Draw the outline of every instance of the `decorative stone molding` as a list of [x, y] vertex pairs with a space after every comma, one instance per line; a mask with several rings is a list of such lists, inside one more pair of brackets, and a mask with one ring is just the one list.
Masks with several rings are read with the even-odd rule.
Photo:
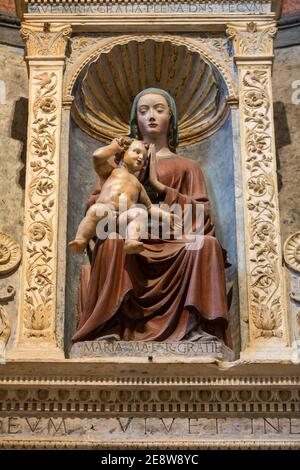
[[299, 442], [293, 442], [289, 440], [283, 440], [272, 442], [269, 440], [259, 440], [243, 441], [240, 439], [235, 440], [231, 439], [227, 441], [216, 440], [210, 441], [204, 440], [200, 441], [199, 438], [194, 441], [167, 442], [155, 441], [150, 441], [131, 442], [127, 440], [122, 442], [100, 441], [102, 442], [89, 440], [83, 443], [82, 440], [75, 440], [62, 442], [61, 440], [38, 440], [34, 441], [26, 440], [3, 440], [0, 444], [0, 448], [5, 449], [16, 449], [20, 450], [24, 449], [37, 450], [49, 449], [62, 450], [129, 450], [143, 450], [147, 449], [156, 450], [164, 449], [173, 450], [221, 450], [236, 449], [251, 450], [255, 449], [264, 450], [277, 450], [281, 449], [288, 450], [295, 450], [300, 448]]
[[227, 30], [227, 34], [233, 42], [235, 53], [235, 59], [240, 60], [244, 59], [248, 61], [250, 57], [260, 57], [265, 56], [269, 58], [273, 56], [273, 40], [277, 32], [276, 23], [272, 24], [269, 23], [265, 24], [251, 22], [246, 24], [246, 30], [243, 24], [229, 24]]
[[65, 57], [65, 52], [67, 43], [72, 31], [71, 26], [68, 26], [44, 23], [44, 26], [24, 23], [21, 28], [21, 35], [24, 40], [26, 40], [26, 48], [28, 57], [45, 56]]
[[284, 245], [284, 251], [283, 249], [285, 262], [289, 268], [294, 270], [295, 271], [300, 273], [300, 231], [299, 231], [289, 237], [286, 241]]
[[282, 414], [300, 412], [300, 389], [287, 389], [283, 388], [269, 389], [262, 386], [236, 389], [225, 388], [215, 389], [209, 388], [201, 389], [188, 386], [177, 388], [173, 390], [165, 386], [150, 388], [146, 387], [119, 389], [115, 389], [108, 387], [100, 388], [94, 385], [72, 388], [49, 388], [41, 384], [36, 388], [29, 387], [0, 388], [0, 405], [2, 412], [17, 412], [21, 410], [27, 413], [33, 413], [38, 411], [49, 412], [63, 412], [65, 417], [77, 415], [82, 417], [105, 416], [125, 416], [132, 412], [136, 418], [142, 416], [146, 413], [150, 416], [163, 416], [185, 416], [195, 413], [199, 417], [215, 412], [232, 417], [244, 412], [251, 416], [262, 414], [266, 412]]
[[17, 268], [21, 260], [21, 251], [19, 246], [11, 237], [4, 233], [0, 231], [0, 275], [6, 275], [10, 273]]
[[[82, 376], [18, 376], [9, 375], [0, 379], [0, 407], [2, 414], [0, 420], [1, 448], [33, 447], [37, 446], [69, 448], [126, 448], [131, 446], [134, 437], [134, 446], [154, 448], [160, 441], [161, 448], [167, 448], [176, 443], [176, 448], [194, 448], [196, 442], [198, 447], [231, 448], [252, 446], [261, 447], [271, 447], [280, 442], [283, 448], [299, 448], [300, 410], [300, 386], [299, 377], [289, 370], [286, 377], [277, 376], [274, 369], [274, 376], [248, 375], [245, 365], [244, 376], [215, 375], [212, 369], [206, 377], [200, 377], [192, 364], [194, 374], [182, 376], [169, 368], [169, 374], [163, 376], [159, 370], [153, 371], [154, 375], [146, 377], [143, 371], [134, 378], [127, 368], [127, 375], [118, 376], [122, 366], [117, 366], [115, 377], [100, 374], [107, 365], [102, 364], [97, 375], [97, 364], [93, 365], [94, 376], [87, 375], [82, 369], [86, 366], [90, 368], [92, 364], [58, 363], [58, 369], [74, 370]], [[182, 371], [183, 364], [174, 364], [175, 369]]]
[[4, 345], [6, 345], [10, 336], [11, 331], [10, 326], [8, 313], [6, 311], [3, 306], [0, 305], [0, 343], [4, 343]]

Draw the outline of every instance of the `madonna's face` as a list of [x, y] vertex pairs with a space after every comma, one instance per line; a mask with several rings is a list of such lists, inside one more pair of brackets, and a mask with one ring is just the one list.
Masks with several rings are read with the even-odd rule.
[[167, 136], [169, 128], [170, 116], [170, 112], [166, 98], [160, 94], [150, 93], [142, 96], [139, 100], [137, 106], [137, 121], [140, 132], [145, 141], [164, 136]]

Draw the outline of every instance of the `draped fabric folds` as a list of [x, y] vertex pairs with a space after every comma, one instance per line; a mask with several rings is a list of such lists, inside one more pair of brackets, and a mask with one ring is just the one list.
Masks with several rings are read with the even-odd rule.
[[[227, 326], [227, 300], [224, 268], [229, 265], [225, 252], [214, 235], [214, 227], [211, 221], [209, 205], [204, 179], [199, 165], [191, 159], [176, 156], [158, 160], [158, 178], [167, 188], [163, 203], [170, 205], [176, 203], [181, 205], [190, 204], [194, 206], [201, 204], [204, 210], [204, 243], [200, 250], [187, 250], [185, 244], [178, 240], [144, 240], [144, 244], [151, 245], [150, 249], [136, 255], [126, 255], [123, 248], [124, 242], [120, 239], [98, 240], [92, 250], [91, 267], [86, 266], [82, 269], [79, 293], [79, 323], [77, 332], [73, 338], [74, 342], [88, 340], [100, 337], [111, 337], [124, 340], [161, 341], [177, 341], [191, 337], [193, 332], [200, 328], [224, 339]], [[88, 206], [94, 203], [102, 189], [98, 181], [88, 202]]]

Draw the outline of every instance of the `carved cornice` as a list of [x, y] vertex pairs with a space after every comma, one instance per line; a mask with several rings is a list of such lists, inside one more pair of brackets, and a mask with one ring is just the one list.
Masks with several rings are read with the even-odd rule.
[[53, 57], [64, 58], [68, 40], [72, 32], [72, 27], [70, 26], [45, 23], [41, 25], [30, 24], [24, 23], [21, 28], [21, 36], [26, 42], [27, 55], [30, 57], [43, 57], [48, 56]]
[[[134, 365], [135, 375], [123, 370], [131, 367], [129, 363], [114, 367], [114, 376], [107, 372], [103, 374], [103, 368], [111, 369], [112, 365], [103, 363], [93, 362], [75, 363], [69, 360], [53, 363], [46, 363], [40, 362], [15, 364], [9, 363], [2, 367], [0, 379], [0, 388], [35, 389], [42, 387], [49, 389], [59, 389], [66, 388], [70, 390], [81, 387], [85, 389], [107, 389], [124, 390], [128, 388], [137, 390], [154, 389], [158, 390], [165, 389], [170, 390], [187, 389], [196, 391], [200, 389], [228, 389], [235, 390], [254, 389], [261, 390], [267, 388], [271, 390], [285, 389], [292, 390], [300, 390], [300, 384], [299, 365], [283, 364], [238, 364], [228, 367], [227, 374], [233, 367], [241, 369], [233, 375], [226, 375], [220, 371], [216, 374], [216, 367], [211, 368], [206, 364], [201, 364], [201, 372], [208, 374], [204, 376], [188, 373], [184, 377], [178, 370], [199, 369], [199, 364], [168, 364], [169, 375], [166, 374], [164, 364], [157, 364], [158, 370], [151, 375], [145, 376], [148, 364]], [[24, 373], [24, 369], [30, 369], [34, 367], [35, 374]], [[8, 368], [13, 368], [14, 372], [17, 366], [17, 372], [8, 374]], [[90, 374], [91, 366], [100, 373]], [[253, 369], [261, 371], [259, 375], [253, 375]], [[46, 368], [52, 375], [43, 374]], [[263, 374], [262, 369], [269, 372], [269, 375]], [[56, 369], [60, 369], [59, 373], [54, 374]], [[284, 374], [278, 375], [280, 371], [283, 372], [284, 367]], [[75, 369], [77, 374], [71, 373]]]
[[300, 273], [300, 231], [298, 231], [287, 239], [284, 245], [284, 258], [286, 263], [288, 267]]
[[[176, 444], [176, 448], [194, 448], [193, 434], [197, 434], [197, 428], [204, 425], [205, 435], [205, 442], [201, 433], [197, 437], [197, 445], [201, 448], [213, 446], [226, 448], [235, 447], [234, 440], [241, 433], [238, 445], [244, 447], [256, 445], [270, 447], [274, 444], [274, 429], [277, 446], [279, 436], [283, 447], [289, 446], [296, 448], [300, 447], [299, 436], [300, 390], [298, 379], [298, 387], [287, 388], [285, 384], [266, 387], [263, 377], [251, 377], [252, 385], [246, 385], [238, 380], [233, 388], [209, 384], [207, 379], [206, 387], [196, 384], [192, 377], [185, 377], [185, 383], [178, 387], [158, 383], [165, 377], [157, 377], [154, 382], [145, 384], [142, 380], [138, 383], [127, 387], [125, 383], [115, 386], [107, 379], [107, 386], [96, 384], [97, 380], [63, 385], [52, 381], [50, 386], [36, 378], [34, 386], [30, 380], [22, 385], [10, 382], [0, 384], [0, 422], [2, 426], [1, 444], [2, 448], [20, 447], [29, 448], [41, 447], [80, 448], [130, 447], [134, 441], [134, 446], [152, 448], [156, 446], [156, 436], [160, 434], [160, 445], [169, 447]], [[239, 423], [247, 428], [246, 434], [239, 430]], [[132, 429], [139, 429], [142, 433], [132, 434]], [[154, 435], [150, 430], [155, 422]], [[147, 434], [149, 439], [144, 440], [142, 436]], [[227, 427], [227, 432], [222, 432], [223, 426]], [[205, 426], [210, 426], [209, 432]], [[228, 434], [229, 428], [233, 432]]]
[[161, 415], [168, 416], [176, 414], [181, 416], [194, 415], [201, 416], [206, 415], [213, 411], [218, 414], [225, 414], [229, 416], [238, 416], [242, 411], [250, 417], [268, 411], [269, 415], [273, 414], [289, 415], [293, 413], [300, 414], [300, 388], [295, 388], [265, 387], [259, 384], [246, 387], [240, 384], [233, 388], [222, 387], [216, 388], [211, 386], [207, 388], [195, 387], [189, 384], [178, 386], [174, 390], [166, 385], [147, 385], [115, 387], [111, 385], [106, 387], [90, 382], [80, 385], [76, 383], [76, 387], [68, 385], [62, 386], [53, 383], [51, 387], [42, 382], [34, 385], [29, 382], [21, 387], [10, 383], [9, 386], [0, 385], [0, 402], [1, 412], [21, 412], [29, 413], [39, 411], [47, 412], [56, 411], [62, 411], [65, 417], [76, 415], [89, 417], [98, 416], [127, 416], [130, 412], [136, 417], [142, 416], [146, 413], [154, 416]]
[[242, 60], [272, 58], [273, 56], [273, 40], [277, 32], [276, 23], [260, 24], [251, 22], [246, 24], [234, 23], [228, 24], [227, 33], [233, 44], [236, 60]]
[[236, 449], [251, 450], [255, 449], [264, 450], [295, 450], [300, 449], [300, 445], [299, 441], [281, 440], [273, 441], [253, 439], [247, 441], [242, 439], [221, 441], [219, 440], [204, 440], [167, 442], [155, 441], [147, 441], [131, 442], [127, 439], [123, 441], [116, 442], [108, 441], [92, 441], [84, 442], [81, 440], [69, 440], [64, 442], [55, 439], [49, 440], [40, 440], [32, 441], [23, 439], [19, 440], [5, 439], [0, 442], [0, 449], [37, 450], [51, 449], [60, 450], [88, 450], [92, 449], [96, 450], [143, 450], [147, 449], [156, 450], [162, 449], [173, 450], [221, 450]]

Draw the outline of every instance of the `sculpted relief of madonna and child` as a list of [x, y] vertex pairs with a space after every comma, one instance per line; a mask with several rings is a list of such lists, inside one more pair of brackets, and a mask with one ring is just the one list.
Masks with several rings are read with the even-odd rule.
[[[225, 268], [230, 265], [225, 251], [215, 236], [203, 174], [197, 162], [177, 154], [178, 130], [176, 106], [172, 97], [163, 89], [145, 89], [135, 97], [131, 110], [130, 137], [116, 136], [110, 144], [95, 151], [93, 161], [98, 180], [88, 200], [86, 214], [79, 226], [74, 240], [69, 243], [71, 249], [76, 252], [83, 252], [87, 246], [91, 264], [88, 275], [82, 276], [79, 292], [79, 325], [72, 342], [79, 342], [96, 339], [157, 342], [198, 341], [212, 337], [230, 345], [227, 316], [228, 312], [225, 276]], [[195, 239], [201, 235], [201, 243], [195, 243]]]

